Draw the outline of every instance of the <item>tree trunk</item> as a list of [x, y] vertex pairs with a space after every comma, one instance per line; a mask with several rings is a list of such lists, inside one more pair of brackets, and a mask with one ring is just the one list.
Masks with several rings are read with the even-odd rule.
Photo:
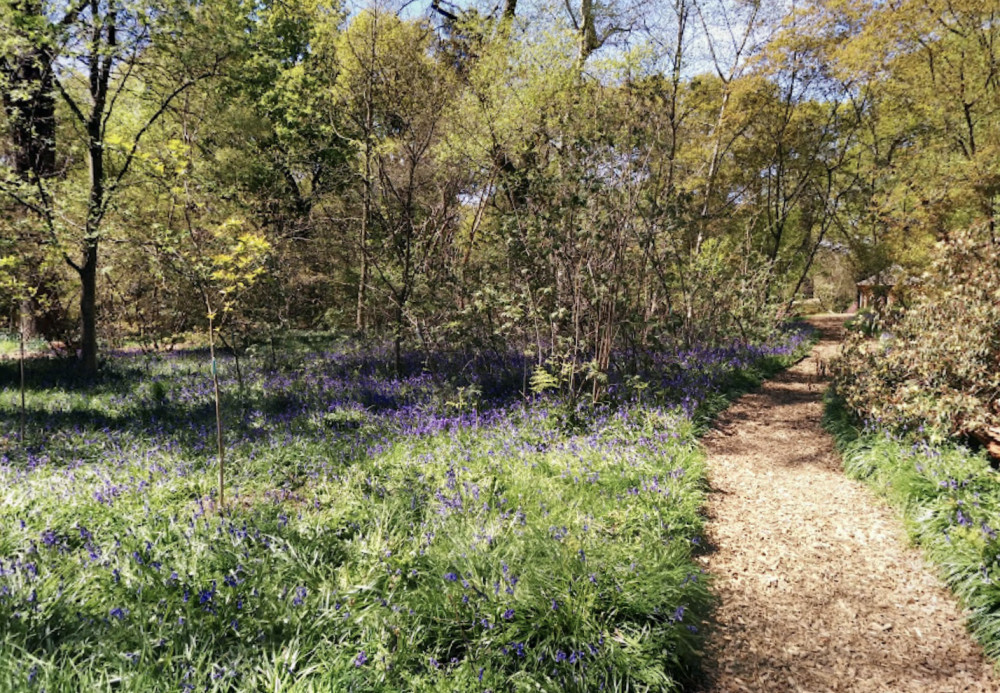
[[97, 358], [98, 350], [96, 316], [97, 308], [97, 270], [98, 246], [96, 238], [87, 243], [85, 251], [85, 260], [79, 271], [81, 283], [81, 300], [80, 304], [81, 318], [81, 362], [83, 372], [88, 375], [93, 375], [97, 370]]
[[220, 514], [225, 505], [225, 464], [223, 431], [222, 426], [220, 388], [217, 371], [217, 365], [215, 351], [215, 330], [213, 314], [209, 306], [209, 332], [211, 367], [213, 382], [215, 413], [217, 432], [218, 476], [219, 507]]
[[20, 386], [20, 420], [19, 441], [23, 446], [25, 441], [26, 427], [26, 411], [25, 388], [25, 335], [22, 327], [20, 332], [19, 349], [19, 364]]
[[[15, 173], [24, 180], [50, 177], [55, 171], [55, 107], [51, 65], [53, 56], [32, 34], [20, 37], [26, 40], [27, 48], [2, 63], [7, 85], [3, 92], [3, 104], [8, 120], [13, 148], [12, 156]], [[37, 0], [22, 0], [15, 4], [15, 11], [30, 19], [43, 17], [42, 3]]]
[[396, 377], [402, 379], [402, 365], [401, 352], [403, 325], [404, 311], [403, 299], [399, 299], [397, 303], [396, 317], [394, 328], [394, 361]]
[[593, 0], [580, 0], [579, 10], [580, 14], [578, 34], [578, 56], [577, 61], [578, 69], [581, 69], [591, 54], [601, 46], [596, 31]]
[[368, 239], [372, 207], [372, 143], [374, 128], [374, 75], [376, 56], [377, 27], [378, 15], [375, 14], [372, 21], [369, 42], [368, 64], [364, 92], [364, 101], [365, 111], [363, 128], [364, 144], [364, 153], [362, 214], [360, 234], [361, 264], [356, 307], [356, 329], [362, 333], [367, 327], [365, 310], [367, 286], [369, 281]]
[[99, 229], [105, 190], [103, 148], [100, 135], [101, 123], [98, 115], [91, 118], [88, 128], [90, 137], [89, 154], [90, 182], [90, 194], [88, 202], [88, 215], [83, 244], [83, 261], [77, 268], [81, 283], [81, 359], [83, 372], [88, 375], [96, 374], [98, 349], [96, 320], [97, 306], [97, 273], [99, 240]]
[[[109, 13], [105, 26], [96, 21], [98, 10], [98, 0], [91, 0], [91, 11], [95, 18], [92, 37], [94, 51], [90, 58], [90, 94], [94, 102], [85, 123], [88, 137], [88, 157], [90, 180], [87, 215], [82, 244], [83, 259], [81, 264], [76, 267], [81, 280], [81, 361], [84, 374], [91, 375], [97, 372], [98, 341], [97, 336], [97, 274], [100, 227], [103, 219], [106, 189], [106, 175], [103, 156], [103, 139], [106, 107], [114, 53], [117, 46], [116, 17], [113, 12]], [[106, 31], [103, 42], [101, 34]]]
[[36, 317], [34, 301], [28, 298], [21, 300], [19, 308], [19, 329], [21, 334], [24, 339], [34, 339], [38, 334], [38, 322]]

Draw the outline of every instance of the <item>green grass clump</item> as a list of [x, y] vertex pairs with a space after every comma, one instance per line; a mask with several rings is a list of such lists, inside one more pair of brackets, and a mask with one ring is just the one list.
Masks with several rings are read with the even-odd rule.
[[900, 510], [911, 540], [919, 546], [968, 611], [969, 628], [991, 658], [1000, 659], [1000, 480], [986, 457], [954, 442], [928, 443], [921, 436], [891, 433], [877, 427], [857, 428], [841, 399], [828, 395], [823, 423], [834, 434], [848, 474], [865, 482]]

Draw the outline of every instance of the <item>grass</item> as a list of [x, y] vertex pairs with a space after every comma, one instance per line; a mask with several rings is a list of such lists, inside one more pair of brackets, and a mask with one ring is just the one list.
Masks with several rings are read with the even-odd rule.
[[710, 604], [709, 581], [693, 559], [701, 539], [705, 464], [695, 435], [730, 396], [797, 357], [804, 343], [800, 334], [773, 348], [699, 349], [651, 356], [639, 392], [614, 381], [612, 403], [590, 409], [543, 397], [524, 402], [517, 395], [522, 369], [477, 367], [474, 381], [446, 357], [432, 364], [413, 358], [403, 379], [385, 374], [382, 355], [350, 351], [282, 351], [245, 360], [241, 393], [230, 361], [223, 364], [231, 500], [221, 513], [216, 506], [211, 382], [202, 353], [115, 357], [94, 381], [80, 382], [65, 362], [32, 361], [28, 402], [29, 441], [16, 441], [17, 396], [10, 387], [0, 392], [0, 689], [5, 691], [158, 690], [259, 691], [676, 690], [697, 668], [702, 623]]
[[1000, 478], [985, 456], [953, 442], [930, 444], [917, 435], [891, 433], [883, 430], [857, 428], [841, 400], [828, 395], [824, 423], [836, 438], [847, 474], [865, 482], [897, 507], [903, 517], [910, 538], [925, 554], [968, 611], [969, 628], [991, 659], [1000, 660], [1000, 539]]
[[[7, 332], [0, 330], [0, 359], [7, 358], [17, 358], [20, 352], [20, 340], [17, 332]], [[26, 354], [30, 355], [44, 352], [47, 348], [45, 341], [40, 339], [30, 339], [25, 342], [25, 350]]]

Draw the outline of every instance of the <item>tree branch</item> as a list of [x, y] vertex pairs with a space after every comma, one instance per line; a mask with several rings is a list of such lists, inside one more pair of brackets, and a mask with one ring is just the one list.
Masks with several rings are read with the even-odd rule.
[[82, 125], [86, 126], [88, 120], [73, 98], [69, 94], [63, 86], [61, 82], [56, 75], [53, 75], [53, 81], [63, 99], [69, 107], [74, 116], [79, 120]]
[[160, 106], [137, 133], [133, 141], [132, 146], [121, 169], [108, 189], [108, 194], [101, 210], [102, 217], [107, 208], [108, 202], [131, 167], [143, 137], [148, 131], [168, 109], [173, 101], [182, 93], [203, 79], [210, 77], [215, 72], [209, 72], [198, 76], [184, 83], [172, 91], [163, 101]]

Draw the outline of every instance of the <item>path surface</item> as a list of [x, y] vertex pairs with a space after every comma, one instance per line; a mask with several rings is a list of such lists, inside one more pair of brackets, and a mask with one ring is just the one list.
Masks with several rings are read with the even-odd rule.
[[704, 440], [709, 454], [709, 540], [716, 549], [705, 557], [706, 567], [714, 575], [719, 604], [706, 655], [706, 693], [749, 691], [770, 693], [844, 691], [891, 693], [919, 692], [1000, 691], [1000, 680], [965, 630], [959, 607], [915, 550], [908, 548], [904, 531], [894, 512], [862, 485], [844, 477], [832, 440], [820, 426], [822, 382], [817, 383], [819, 358], [829, 359], [838, 351], [843, 319], [821, 318], [813, 322], [824, 334], [812, 356], [741, 399], [720, 417], [716, 429]]

